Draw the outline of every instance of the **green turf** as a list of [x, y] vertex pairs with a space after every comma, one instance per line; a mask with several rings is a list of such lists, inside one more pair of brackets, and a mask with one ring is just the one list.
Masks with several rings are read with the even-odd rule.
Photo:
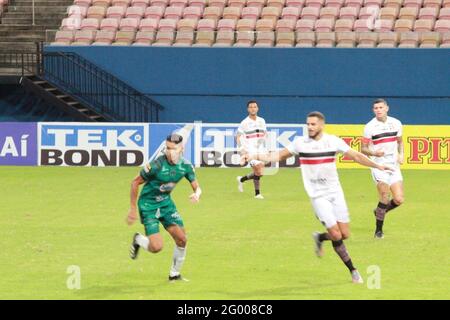
[[[253, 200], [251, 183], [247, 183], [244, 195], [237, 192], [235, 176], [249, 171], [242, 169], [197, 169], [203, 192], [201, 204], [193, 205], [188, 202], [189, 184], [184, 180], [174, 192], [174, 198], [185, 222], [189, 236], [188, 253], [183, 272], [190, 282], [168, 283], [167, 278], [174, 244], [165, 233], [165, 249], [155, 256], [143, 251], [136, 262], [128, 258], [129, 243], [134, 232], [144, 230], [139, 223], [130, 228], [123, 223], [127, 212], [130, 181], [139, 170], [135, 168], [116, 168], [0, 167], [1, 186], [0, 219], [1, 248], [0, 253], [0, 299], [291, 299], [450, 299], [449, 244], [450, 207], [448, 196], [450, 171], [404, 171], [406, 204], [387, 215], [384, 241], [373, 240], [374, 220], [372, 211], [378, 199], [368, 169], [339, 170], [352, 218], [352, 238], [346, 242], [351, 256], [363, 276], [367, 279], [367, 266], [378, 265], [381, 271], [381, 289], [370, 289], [365, 285], [355, 285], [350, 282], [349, 274], [328, 243], [323, 259], [316, 258], [312, 250], [311, 231], [323, 229], [312, 213], [311, 206], [302, 186], [299, 171], [292, 169], [281, 170], [279, 174], [262, 178], [263, 201]], [[69, 290], [66, 285], [69, 265], [78, 265], [81, 270], [81, 290]]]

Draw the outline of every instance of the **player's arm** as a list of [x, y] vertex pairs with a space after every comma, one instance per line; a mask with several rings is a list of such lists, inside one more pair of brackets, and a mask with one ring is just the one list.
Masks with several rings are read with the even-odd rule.
[[371, 151], [369, 147], [370, 139], [366, 138], [363, 138], [362, 141], [361, 149], [361, 153], [362, 153], [367, 156], [371, 156], [380, 157], [384, 155], [384, 152], [380, 150], [375, 151]]
[[241, 146], [241, 140], [242, 134], [238, 132], [237, 133], [235, 137], [237, 146], [239, 149]]
[[185, 178], [190, 182], [193, 192], [189, 197], [192, 203], [196, 203], [199, 202], [202, 191], [197, 180], [195, 171], [194, 167], [190, 164], [186, 167], [186, 171]]
[[126, 221], [128, 225], [132, 225], [137, 219], [137, 204], [136, 206], [138, 196], [139, 186], [145, 182], [144, 178], [140, 175], [137, 175], [132, 181], [130, 191], [130, 207]]
[[387, 170], [392, 171], [395, 170], [388, 166], [378, 164], [371, 160], [365, 155], [364, 154], [352, 149], [349, 149], [348, 151], [343, 154], [361, 165], [382, 170]]
[[191, 185], [193, 192], [190, 196], [190, 199], [192, 203], [198, 203], [200, 199], [200, 197], [202, 193], [202, 191], [197, 181], [198, 180], [195, 180], [191, 182]]
[[285, 148], [280, 151], [274, 152], [270, 152], [266, 154], [257, 154], [249, 156], [247, 156], [247, 161], [254, 160], [259, 160], [265, 162], [265, 163], [278, 162], [285, 160], [293, 156], [293, 154], [286, 148]]
[[402, 136], [398, 136], [400, 137], [397, 137], [398, 151], [398, 162], [399, 164], [403, 164], [404, 162], [404, 146]]

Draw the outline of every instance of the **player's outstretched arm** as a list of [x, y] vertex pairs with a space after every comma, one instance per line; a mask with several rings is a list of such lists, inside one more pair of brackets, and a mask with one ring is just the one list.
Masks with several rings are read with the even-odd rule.
[[265, 163], [278, 162], [285, 160], [291, 157], [292, 155], [290, 151], [286, 148], [285, 148], [280, 151], [276, 152], [272, 152], [264, 154], [261, 154], [247, 155], [246, 158], [247, 161], [254, 160], [259, 160], [265, 162]]
[[191, 186], [194, 193], [190, 195], [190, 199], [192, 203], [197, 203], [199, 202], [202, 191], [197, 181], [196, 180], [191, 182]]
[[139, 175], [138, 174], [133, 180], [131, 184], [130, 195], [130, 208], [127, 217], [126, 221], [128, 225], [132, 225], [137, 219], [137, 206], [136, 206], [139, 187], [139, 186], [145, 182], [145, 180]]
[[344, 155], [348, 157], [362, 165], [365, 166], [382, 170], [394, 171], [394, 169], [388, 166], [382, 165], [380, 165], [369, 159], [368, 157], [361, 153], [352, 149], [349, 149]]

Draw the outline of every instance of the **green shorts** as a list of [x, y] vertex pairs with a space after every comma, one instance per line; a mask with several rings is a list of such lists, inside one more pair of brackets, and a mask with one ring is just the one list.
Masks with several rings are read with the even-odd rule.
[[146, 235], [147, 236], [154, 234], [159, 233], [159, 222], [166, 228], [172, 225], [184, 226], [183, 221], [173, 201], [168, 202], [170, 203], [150, 209], [143, 210], [143, 208], [139, 207], [139, 210], [141, 222], [144, 226]]

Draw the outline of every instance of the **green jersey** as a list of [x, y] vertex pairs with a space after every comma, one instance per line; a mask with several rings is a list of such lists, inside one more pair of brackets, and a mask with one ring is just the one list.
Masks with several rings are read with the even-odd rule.
[[139, 199], [139, 207], [147, 210], [149, 209], [166, 205], [171, 202], [170, 194], [180, 180], [184, 177], [190, 182], [196, 181], [195, 171], [191, 163], [182, 157], [176, 166], [169, 163], [165, 155], [163, 155], [149, 163], [141, 170], [140, 175], [146, 182], [141, 192]]

